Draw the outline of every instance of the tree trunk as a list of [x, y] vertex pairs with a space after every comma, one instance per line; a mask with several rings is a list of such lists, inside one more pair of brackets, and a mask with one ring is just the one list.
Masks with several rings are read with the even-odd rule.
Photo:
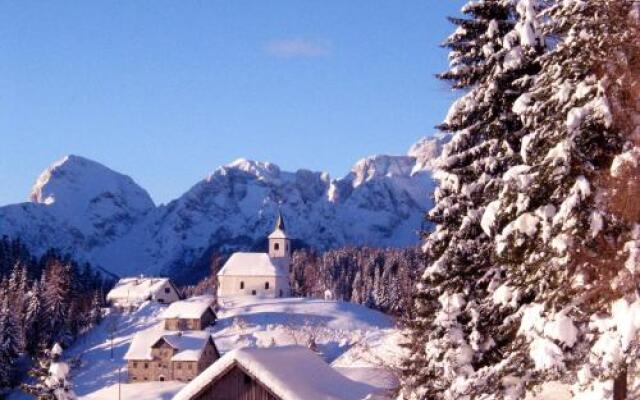
[[621, 371], [619, 375], [615, 378], [614, 382], [613, 393], [613, 400], [627, 400], [627, 367], [625, 366]]

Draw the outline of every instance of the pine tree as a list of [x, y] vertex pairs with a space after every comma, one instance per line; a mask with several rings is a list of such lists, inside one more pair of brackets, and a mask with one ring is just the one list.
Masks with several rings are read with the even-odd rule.
[[597, 0], [588, 2], [564, 1], [549, 9], [547, 34], [557, 40], [555, 47], [542, 58], [542, 69], [531, 89], [516, 101], [515, 110], [522, 118], [527, 134], [522, 141], [522, 164], [511, 168], [507, 185], [482, 218], [494, 238], [498, 259], [508, 268], [501, 287], [524, 317], [511, 320], [510, 330], [518, 330], [502, 366], [507, 370], [527, 370], [526, 384], [530, 385], [554, 379], [578, 380], [577, 391], [585, 391], [599, 399], [625, 399], [627, 366], [640, 355], [636, 334], [640, 324], [629, 318], [640, 306], [636, 291], [640, 283], [636, 270], [639, 265], [640, 212], [629, 195], [640, 193], [637, 165], [640, 160], [640, 141], [637, 130], [640, 108], [637, 102], [640, 57], [638, 7], [632, 0]]
[[20, 342], [19, 331], [18, 326], [10, 306], [10, 296], [5, 292], [2, 296], [2, 302], [0, 306], [0, 387], [10, 387], [14, 380], [15, 368], [15, 364], [19, 356]]
[[[524, 133], [523, 125], [513, 108], [515, 101], [531, 84], [540, 67], [538, 59], [545, 46], [539, 32], [538, 12], [541, 5], [535, 0], [510, 1], [508, 0], [469, 1], [462, 9], [467, 18], [450, 18], [457, 28], [444, 44], [450, 49], [450, 69], [439, 77], [451, 82], [453, 88], [467, 91], [452, 106], [440, 129], [453, 135], [439, 159], [439, 186], [435, 193], [436, 206], [428, 213], [428, 221], [436, 225], [435, 231], [427, 235], [424, 245], [427, 267], [417, 286], [415, 318], [409, 321], [411, 355], [405, 363], [403, 374], [403, 391], [406, 398], [416, 399], [500, 398], [523, 388], [505, 379], [500, 365], [515, 333], [512, 327], [505, 324], [517, 311], [496, 300], [506, 272], [504, 267], [494, 259], [495, 246], [483, 216], [504, 186], [505, 172], [521, 162], [519, 150]], [[496, 397], [481, 397], [487, 393], [496, 393]]]
[[42, 343], [42, 329], [45, 322], [42, 313], [42, 294], [40, 281], [36, 280], [33, 284], [30, 293], [29, 299], [26, 308], [24, 324], [24, 329], [26, 333], [25, 342], [25, 349], [29, 355], [36, 355]]
[[65, 343], [69, 341], [71, 336], [70, 326], [68, 324], [69, 318], [71, 285], [70, 278], [70, 268], [57, 260], [49, 265], [46, 270], [46, 282], [43, 287], [43, 309], [47, 319], [48, 325], [45, 330], [45, 334], [48, 344], [57, 341]]
[[101, 290], [95, 290], [91, 305], [91, 309], [89, 319], [91, 326], [95, 326], [99, 324], [102, 320], [102, 316], [103, 296]]

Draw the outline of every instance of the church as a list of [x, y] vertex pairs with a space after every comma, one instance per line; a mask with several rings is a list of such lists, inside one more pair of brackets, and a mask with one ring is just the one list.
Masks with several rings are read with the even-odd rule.
[[279, 213], [274, 230], [268, 237], [268, 253], [237, 252], [232, 255], [217, 274], [218, 284], [218, 297], [241, 296], [282, 297], [289, 297], [291, 293], [289, 279], [289, 274], [291, 259], [291, 239], [287, 236], [283, 217]]

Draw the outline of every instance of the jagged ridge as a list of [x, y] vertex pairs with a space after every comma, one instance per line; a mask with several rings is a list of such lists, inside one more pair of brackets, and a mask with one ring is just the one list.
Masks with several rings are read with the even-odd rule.
[[421, 228], [424, 211], [429, 208], [432, 189], [431, 165], [442, 144], [442, 138], [422, 140], [412, 148], [407, 156], [372, 156], [357, 162], [350, 173], [340, 179], [332, 179], [325, 173], [303, 170], [284, 172], [276, 164], [240, 159], [219, 168], [180, 197], [166, 205], [156, 207], [147, 193], [130, 178], [93, 161], [77, 156], [67, 156], [43, 172], [34, 186], [28, 203], [0, 207], [0, 234], [21, 238], [30, 249], [37, 253], [53, 246], [120, 275], [139, 273], [163, 273], [178, 277], [189, 275], [186, 280], [193, 279], [193, 265], [213, 251], [228, 251], [258, 247], [271, 226], [279, 206], [287, 218], [289, 232], [311, 247], [326, 249], [345, 245], [406, 246], [418, 243], [417, 231]]

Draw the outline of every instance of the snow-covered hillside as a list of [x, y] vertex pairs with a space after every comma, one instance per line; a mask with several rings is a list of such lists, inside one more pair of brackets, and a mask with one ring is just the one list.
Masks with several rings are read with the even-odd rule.
[[422, 139], [404, 156], [372, 156], [357, 162], [349, 173], [341, 179], [331, 179], [328, 174], [303, 170], [284, 172], [275, 164], [240, 159], [218, 169], [169, 204], [156, 207], [147, 193], [130, 178], [97, 163], [77, 156], [68, 156], [48, 168], [37, 180], [29, 197], [31, 202], [0, 207], [0, 234], [20, 238], [36, 255], [53, 246], [119, 275], [164, 273], [180, 279], [187, 275], [200, 276], [185, 268], [196, 265], [213, 250], [229, 251], [260, 248], [274, 221], [279, 202], [287, 220], [289, 232], [303, 243], [323, 250], [346, 245], [405, 246], [418, 243], [417, 232], [423, 224], [423, 213], [429, 208], [434, 185], [431, 175], [432, 161], [440, 151], [442, 139]]
[[[379, 349], [380, 354], [392, 355], [390, 359], [398, 359], [394, 345], [385, 347], [384, 342], [396, 342], [385, 338], [397, 335], [393, 319], [385, 315], [356, 304], [306, 299], [265, 299], [247, 298], [227, 301], [218, 314], [219, 320], [210, 330], [219, 349], [223, 354], [238, 347], [298, 344], [306, 345], [310, 335], [314, 336], [318, 350], [326, 361], [331, 362], [349, 353], [349, 360], [358, 361], [359, 351], [348, 353], [353, 349], [361, 349], [369, 343]], [[126, 362], [122, 359], [135, 333], [146, 329], [157, 329], [160, 322], [157, 317], [164, 308], [158, 304], [146, 303], [141, 309], [130, 314], [112, 314], [64, 353], [67, 358], [78, 360], [78, 366], [72, 369], [71, 377], [75, 391], [82, 400], [112, 400], [118, 397], [118, 367], [122, 381], [126, 380]], [[151, 383], [121, 384], [122, 399], [151, 400], [169, 400], [184, 384], [177, 382], [149, 382]], [[338, 370], [348, 376], [352, 375], [363, 381], [394, 374], [380, 372], [382, 366], [377, 366], [364, 375], [362, 367], [352, 372], [342, 367]], [[114, 330], [114, 359], [111, 361], [111, 334]], [[368, 360], [363, 360], [358, 366], [362, 366]]]

